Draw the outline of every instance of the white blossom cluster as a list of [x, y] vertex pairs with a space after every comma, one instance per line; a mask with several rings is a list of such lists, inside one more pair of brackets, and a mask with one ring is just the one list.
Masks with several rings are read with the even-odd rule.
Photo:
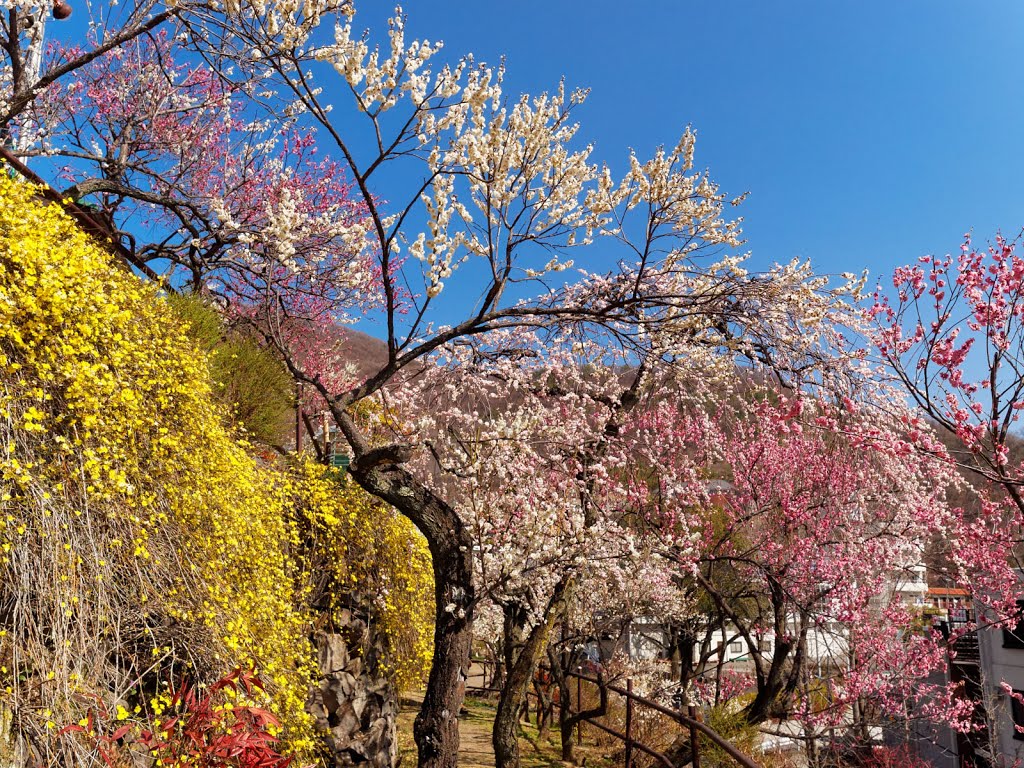
[[[431, 446], [422, 459], [444, 471], [432, 474], [439, 490], [455, 502], [473, 536], [479, 593], [500, 604], [514, 603], [527, 609], [530, 624], [543, 619], [556, 583], [571, 574], [578, 584], [572, 610], [592, 613], [598, 604], [638, 615], [649, 610], [666, 617], [684, 615], [691, 606], [673, 576], [679, 567], [653, 553], [663, 543], [629, 522], [641, 497], [627, 480], [641, 451], [654, 457], [659, 451], [646, 447], [646, 441], [670, 438], [629, 428], [610, 443], [599, 448], [624, 386], [603, 345], [587, 339], [554, 338], [541, 341], [527, 332], [515, 331], [494, 335], [489, 343], [504, 349], [543, 345], [548, 351], [543, 359], [517, 360], [499, 356], [487, 359], [483, 350], [462, 346], [450, 349], [408, 387], [389, 395], [389, 404], [397, 412], [417, 415], [402, 421], [402, 440]], [[678, 489], [670, 501], [681, 506], [698, 503], [705, 493], [694, 469], [686, 478], [676, 473]], [[685, 534], [674, 538], [675, 547], [685, 549]]]
[[[253, 20], [262, 27], [266, 40], [273, 41], [275, 46], [282, 49], [290, 49], [303, 45], [320, 25], [324, 17], [336, 13], [351, 13], [350, 3], [346, 0], [268, 0], [221, 0], [214, 0], [213, 7], [222, 9], [228, 17], [242, 17]], [[174, 0], [179, 5], [184, 4], [183, 0]]]

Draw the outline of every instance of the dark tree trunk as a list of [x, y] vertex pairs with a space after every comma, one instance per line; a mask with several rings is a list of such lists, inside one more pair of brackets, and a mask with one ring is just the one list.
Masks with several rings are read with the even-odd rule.
[[[801, 680], [806, 662], [806, 633], [809, 625], [806, 616], [802, 616], [800, 631], [795, 641], [781, 642], [777, 639], [767, 676], [758, 680], [758, 690], [754, 699], [743, 713], [749, 724], [758, 724], [771, 717], [789, 718], [792, 700]], [[783, 633], [777, 630], [776, 639]]]
[[[742, 712], [747, 723], [754, 725], [760, 724], [773, 716], [784, 716], [784, 710], [798, 680], [804, 661], [800, 643], [786, 642], [777, 639], [767, 672], [757, 675], [757, 691], [753, 700]], [[693, 754], [688, 734], [684, 733], [677, 738], [665, 753], [673, 764], [682, 767], [692, 762]], [[796, 652], [791, 659], [789, 658], [795, 646]], [[781, 637], [781, 631], [776, 637]]]
[[490, 658], [491, 664], [487, 665], [491, 671], [489, 676], [484, 672], [485, 688], [499, 690], [503, 687], [505, 678], [505, 667], [503, 661], [504, 656], [503, 643], [500, 641], [496, 644], [487, 643], [487, 647]]
[[575, 735], [576, 725], [571, 720], [569, 705], [571, 694], [568, 678], [564, 675], [558, 675], [558, 682], [559, 700], [562, 705], [559, 709], [559, 725], [561, 740], [562, 761], [575, 763]]
[[432, 557], [436, 600], [433, 661], [422, 707], [415, 720], [414, 733], [420, 768], [454, 768], [457, 764], [459, 743], [458, 716], [463, 703], [470, 655], [474, 590], [472, 572], [472, 541], [457, 512], [407, 471], [371, 449], [356, 458], [350, 467], [351, 475], [365, 490], [391, 504], [414, 523], [426, 538]]
[[749, 724], [758, 724], [768, 719], [772, 709], [785, 688], [786, 678], [784, 673], [786, 662], [792, 649], [792, 643], [781, 641], [777, 636], [772, 658], [768, 672], [763, 681], [759, 681], [755, 697], [744, 711], [744, 717]]
[[549, 636], [556, 623], [560, 620], [572, 592], [575, 583], [573, 577], [563, 577], [556, 585], [548, 604], [542, 621], [533, 628], [512, 666], [501, 694], [492, 732], [492, 740], [495, 752], [496, 768], [520, 768], [520, 759], [517, 729], [519, 714], [527, 700], [527, 696], [540, 660], [547, 648]]
[[668, 656], [670, 664], [670, 679], [679, 682], [681, 689], [685, 689], [692, 674], [693, 661], [695, 646], [695, 639], [693, 631], [688, 625], [680, 624], [672, 624], [669, 628], [669, 643]]
[[575, 757], [576, 731], [581, 723], [590, 719], [601, 717], [607, 714], [608, 700], [608, 691], [601, 672], [597, 672], [597, 680], [599, 699], [598, 705], [588, 710], [582, 710], [583, 703], [581, 698], [577, 698], [574, 713], [572, 692], [573, 678], [569, 676], [573, 666], [573, 655], [566, 649], [569, 636], [563, 625], [562, 649], [561, 653], [556, 653], [549, 649], [548, 654], [553, 681], [557, 685], [558, 697], [559, 725], [561, 740], [562, 761], [576, 763]]
[[[785, 717], [791, 697], [796, 688], [805, 663], [804, 640], [807, 630], [807, 622], [802, 619], [799, 635], [795, 642], [779, 640], [787, 633], [788, 617], [784, 593], [777, 581], [769, 580], [769, 595], [772, 605], [776, 641], [770, 658], [766, 664], [760, 660], [755, 663], [756, 693], [754, 698], [741, 713], [748, 724], [757, 725], [774, 716]], [[715, 591], [706, 577], [700, 581], [721, 612], [719, 625], [724, 634], [724, 619], [729, 619], [738, 629], [753, 653], [754, 638], [748, 628], [744, 628], [742, 620], [729, 606], [724, 597]], [[685, 766], [692, 761], [693, 753], [688, 734], [680, 734], [665, 753], [674, 766]], [[717, 664], [721, 664], [725, 648], [724, 642], [717, 655]], [[702, 645], [707, 646], [711, 633], [706, 633]], [[707, 649], [701, 652], [702, 666]]]
[[505, 681], [511, 673], [516, 660], [525, 642], [525, 629], [528, 617], [527, 609], [519, 603], [511, 602], [502, 604], [503, 622], [502, 647], [502, 658], [503, 666], [502, 683], [499, 687], [504, 688]]
[[553, 706], [551, 696], [551, 678], [547, 672], [540, 669], [539, 673], [545, 678], [534, 680], [534, 688], [537, 698], [537, 717], [538, 739], [542, 740], [546, 735], [553, 716]]
[[549, 647], [548, 652], [548, 659], [553, 682], [557, 697], [558, 721], [560, 734], [562, 761], [575, 763], [575, 756], [574, 752], [575, 742], [574, 724], [570, 722], [571, 714], [571, 692], [567, 673], [571, 667], [572, 657], [566, 647], [569, 635], [564, 621], [562, 627], [562, 651], [556, 652]]

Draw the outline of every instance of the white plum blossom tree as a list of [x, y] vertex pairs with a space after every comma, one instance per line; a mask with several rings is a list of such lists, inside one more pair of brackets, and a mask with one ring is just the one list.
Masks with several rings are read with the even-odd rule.
[[[836, 323], [846, 322], [861, 283], [851, 276], [833, 284], [797, 260], [757, 274], [744, 267], [739, 220], [726, 213], [734, 203], [695, 164], [693, 131], [646, 160], [629, 153], [620, 177], [584, 142], [573, 114], [587, 94], [561, 86], [536, 96], [505, 93], [502, 67], [480, 65], [471, 56], [443, 62], [441, 43], [407, 40], [400, 8], [383, 36], [356, 33], [353, 4], [334, 0], [204, 3], [179, 0], [166, 6], [134, 5], [120, 31], [100, 34], [90, 51], [59, 54], [35, 80], [18, 69], [28, 38], [17, 25], [7, 28], [5, 75], [13, 85], [0, 118], [15, 133], [40, 129], [39, 146], [75, 159], [73, 189], [153, 207], [167, 236], [146, 252], [186, 269], [191, 280], [219, 293], [236, 317], [261, 332], [307, 391], [316, 393], [351, 446], [354, 481], [410, 517], [430, 542], [436, 589], [434, 662], [415, 732], [421, 766], [448, 768], [458, 759], [458, 720], [479, 584], [496, 596], [523, 594], [525, 571], [507, 568], [512, 552], [535, 573], [536, 639], [516, 675], [527, 675], [543, 649], [545, 630], [586, 574], [589, 559], [637, 547], [620, 514], [635, 500], [622, 479], [636, 406], [674, 382], [713, 381], [743, 358], [773, 371], [788, 388], [845, 382], [859, 371], [837, 363]], [[128, 99], [116, 90], [104, 104], [62, 105], [59, 96], [73, 91], [65, 76], [91, 65], [111, 67], [124, 89], [133, 83], [119, 54], [128, 42], [165, 23], [173, 31], [154, 52], [139, 43], [127, 61], [141, 71], [169, 74], [162, 86]], [[315, 348], [321, 337], [295, 330], [332, 321], [361, 325], [384, 336], [386, 360], [366, 375], [331, 376], [325, 365], [333, 355]], [[268, 163], [258, 150], [281, 123], [295, 134], [279, 159]], [[537, 483], [521, 483], [508, 469], [517, 453], [543, 468]], [[224, 120], [210, 151], [196, 154], [193, 140], [208, 141], [217, 105]], [[393, 421], [362, 419], [359, 405], [378, 400]], [[418, 404], [433, 393], [437, 407], [418, 424]], [[336, 163], [307, 157], [312, 145], [333, 155]], [[491, 511], [473, 507], [488, 496], [497, 502]], [[472, 397], [486, 404], [486, 415], [472, 412]], [[506, 526], [519, 510], [522, 529]], [[151, 111], [140, 121], [132, 106]], [[334, 23], [333, 41], [321, 28]]]

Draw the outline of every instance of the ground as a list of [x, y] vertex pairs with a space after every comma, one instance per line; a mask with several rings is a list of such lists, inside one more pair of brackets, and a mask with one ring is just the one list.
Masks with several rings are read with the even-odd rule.
[[[460, 724], [459, 768], [493, 768], [495, 763], [491, 739], [491, 731], [496, 705], [493, 700], [467, 696]], [[561, 761], [560, 743], [557, 725], [550, 729], [544, 740], [538, 740], [536, 726], [523, 723], [520, 744], [522, 768], [563, 768], [566, 764]], [[412, 735], [413, 722], [422, 699], [419, 695], [407, 694], [402, 697], [398, 726], [399, 732], [399, 768], [412, 768], [416, 762], [416, 751]], [[584, 748], [578, 752], [585, 757], [588, 768], [606, 763], [597, 750]]]

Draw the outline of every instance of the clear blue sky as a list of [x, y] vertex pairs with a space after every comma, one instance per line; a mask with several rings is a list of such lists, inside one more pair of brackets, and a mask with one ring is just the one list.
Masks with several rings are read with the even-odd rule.
[[[729, 193], [751, 192], [741, 211], [755, 266], [809, 256], [820, 272], [869, 269], [874, 276], [925, 253], [955, 251], [967, 229], [984, 242], [998, 229], [1013, 237], [1024, 224], [1024, 56], [1019, 45], [1024, 29], [1024, 1], [1000, 0], [973, 3], [944, 0], [896, 0], [840, 3], [827, 0], [633, 0], [521, 0], [512, 4], [460, 0], [407, 0], [408, 36], [445, 40], [447, 56], [470, 51], [489, 63], [507, 57], [507, 90], [535, 92], [553, 87], [564, 74], [569, 85], [591, 87], [591, 98], [579, 114], [584, 138], [597, 144], [597, 158], [620, 161], [631, 146], [644, 156], [660, 143], [672, 143], [685, 125], [692, 124], [699, 134], [697, 159]], [[383, 17], [390, 3], [375, 9], [363, 0], [357, 27]]]

